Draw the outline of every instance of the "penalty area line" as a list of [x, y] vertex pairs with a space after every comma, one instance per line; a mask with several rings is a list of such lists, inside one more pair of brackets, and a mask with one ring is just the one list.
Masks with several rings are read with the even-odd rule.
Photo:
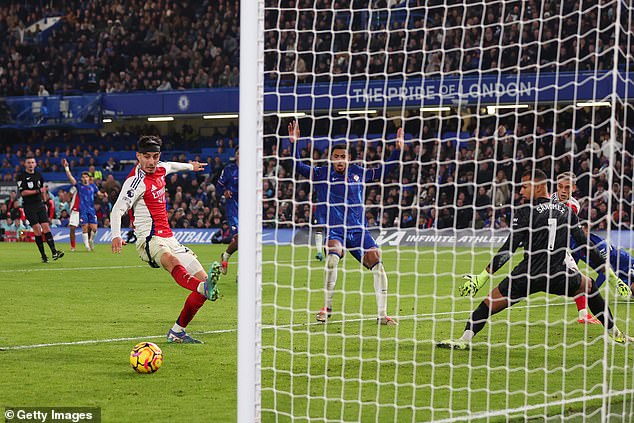
[[[0, 351], [22, 350], [48, 347], [82, 345], [90, 344], [111, 343], [147, 339], [156, 339], [165, 337], [167, 335], [153, 335], [149, 336], [140, 336], [116, 338], [107, 339], [91, 340], [74, 341], [54, 343], [45, 343], [28, 345], [0, 347]], [[236, 329], [228, 329], [224, 330], [220, 330], [197, 332], [191, 332], [194, 334], [215, 334], [236, 332]]]
[[[0, 346], [0, 352], [62, 346], [87, 345], [93, 344], [110, 343], [129, 341], [147, 339], [157, 339], [165, 337], [167, 335], [150, 335], [148, 336], [141, 336], [114, 338], [106, 339], [86, 340], [51, 343], [46, 343], [12, 346]], [[443, 316], [453, 316], [468, 315], [472, 313], [471, 309], [470, 310], [456, 311], [430, 313], [425, 313], [412, 315], [396, 316], [399, 320], [407, 320]], [[279, 329], [288, 329], [313, 326], [324, 326], [324, 323], [318, 322], [305, 322], [303, 323], [292, 323], [280, 325], [262, 325], [262, 330]], [[207, 331], [201, 331], [189, 332], [193, 335], [209, 335], [231, 333], [236, 333], [238, 328]], [[345, 319], [327, 322], [331, 325], [336, 324], [360, 322], [374, 320], [370, 318], [365, 317], [361, 318]], [[547, 307], [550, 306], [565, 305], [565, 303], [553, 303], [549, 304], [538, 304], [512, 307], [512, 310]]]

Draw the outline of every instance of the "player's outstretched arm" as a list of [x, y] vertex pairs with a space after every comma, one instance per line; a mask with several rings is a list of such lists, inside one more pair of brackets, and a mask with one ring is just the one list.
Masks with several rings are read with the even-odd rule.
[[69, 181], [72, 185], [76, 185], [77, 183], [76, 179], [75, 179], [70, 171], [69, 164], [67, 160], [68, 159], [63, 158], [61, 163], [64, 168], [66, 174]]
[[513, 221], [513, 231], [505, 241], [484, 271], [477, 275], [469, 274], [463, 276], [465, 282], [459, 286], [459, 295], [464, 296], [474, 296], [484, 284], [488, 282], [490, 277], [498, 271], [512, 256], [519, 247], [522, 246], [528, 235], [528, 219], [524, 212], [520, 209], [517, 213], [517, 217]]
[[189, 163], [173, 162], [160, 162], [160, 165], [166, 169], [166, 174], [175, 173], [173, 172], [194, 171], [196, 172], [204, 170], [207, 163], [203, 163], [196, 161], [189, 161]]
[[482, 286], [488, 282], [491, 276], [509, 260], [512, 255], [511, 251], [513, 246], [512, 241], [512, 236], [509, 236], [503, 245], [498, 251], [489, 264], [480, 274], [468, 274], [461, 276], [464, 281], [459, 287], [458, 290], [460, 296], [473, 296], [480, 290]]
[[620, 296], [625, 297], [629, 297], [631, 293], [629, 286], [616, 275], [610, 265], [608, 257], [602, 255], [597, 247], [587, 235], [583, 231], [579, 226], [576, 226], [571, 229], [571, 235], [574, 241], [580, 246], [589, 246], [589, 260], [593, 268], [598, 272], [603, 272], [609, 284], [615, 288]]
[[300, 150], [297, 146], [297, 142], [300, 136], [300, 131], [298, 122], [294, 119], [288, 126], [289, 141], [290, 141], [293, 151], [292, 156], [295, 160], [296, 169], [299, 174], [307, 178], [312, 179], [313, 173], [313, 168], [307, 165], [302, 162], [299, 156]]
[[620, 297], [629, 298], [631, 294], [631, 290], [627, 283], [620, 279], [609, 265], [610, 264], [605, 264], [608, 266], [608, 270], [606, 276], [607, 281], [611, 286], [615, 288]]

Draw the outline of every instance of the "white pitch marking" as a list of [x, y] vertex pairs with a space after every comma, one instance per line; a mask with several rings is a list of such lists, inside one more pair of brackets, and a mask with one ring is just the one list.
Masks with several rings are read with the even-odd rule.
[[[141, 336], [93, 340], [86, 340], [65, 342], [53, 343], [47, 343], [13, 346], [4, 346], [0, 347], [0, 351], [20, 350], [40, 348], [60, 346], [67, 346], [93, 344], [118, 342], [145, 339], [156, 339], [164, 337], [166, 335], [152, 335], [150, 336]], [[456, 311], [432, 313], [426, 313], [414, 315], [396, 316], [399, 320], [407, 320], [421, 318], [444, 316], [454, 316], [473, 313], [470, 309], [462, 311]], [[307, 322], [305, 323], [293, 323], [281, 325], [263, 325], [262, 330], [275, 329], [285, 329], [310, 326], [323, 326], [325, 323], [317, 322]], [[189, 334], [196, 335], [205, 335], [231, 333], [237, 332], [237, 328], [220, 330], [192, 332]], [[531, 308], [539, 308], [549, 306], [564, 305], [567, 303], [552, 303], [550, 304], [543, 304], [529, 305], [510, 308], [508, 310], [515, 310]], [[359, 318], [331, 321], [327, 324], [331, 324], [351, 323], [372, 320], [364, 317], [365, 318]]]
[[[167, 335], [153, 335], [151, 336], [142, 336], [118, 338], [95, 340], [88, 340], [54, 343], [48, 343], [16, 346], [0, 347], [0, 351], [31, 349], [47, 347], [81, 345], [89, 344], [108, 343], [145, 339], [155, 339], [164, 337]], [[195, 332], [198, 334], [214, 334], [235, 332], [235, 329], [229, 329], [225, 330], [221, 330], [201, 332]]]

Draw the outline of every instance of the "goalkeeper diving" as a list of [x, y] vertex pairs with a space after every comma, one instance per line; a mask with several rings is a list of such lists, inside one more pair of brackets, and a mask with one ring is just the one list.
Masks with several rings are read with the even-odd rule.
[[535, 293], [542, 292], [561, 296], [574, 297], [587, 294], [589, 309], [605, 328], [608, 336], [618, 343], [632, 343], [634, 339], [622, 333], [615, 324], [612, 314], [592, 279], [580, 273], [568, 250], [571, 235], [579, 246], [589, 245], [589, 256], [592, 261], [604, 267], [608, 279], [618, 278], [610, 268], [605, 259], [591, 242], [578, 224], [577, 216], [563, 203], [552, 203], [547, 189], [547, 175], [542, 171], [537, 169], [522, 174], [520, 195], [526, 199], [528, 203], [518, 207], [514, 211], [511, 234], [483, 272], [478, 275], [465, 275], [465, 281], [459, 288], [459, 295], [464, 296], [474, 296], [484, 284], [488, 282], [491, 276], [505, 264], [519, 247], [524, 248], [524, 258], [500, 284], [494, 288], [473, 312], [465, 327], [462, 337], [438, 342], [437, 346], [441, 348], [468, 349], [474, 336], [483, 329], [488, 319], [492, 316]]

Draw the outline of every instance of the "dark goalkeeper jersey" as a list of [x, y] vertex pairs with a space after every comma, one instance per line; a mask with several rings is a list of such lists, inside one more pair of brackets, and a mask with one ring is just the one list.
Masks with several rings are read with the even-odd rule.
[[550, 198], [539, 198], [531, 204], [520, 206], [515, 211], [512, 224], [512, 232], [494, 259], [492, 265], [492, 271], [498, 270], [519, 247], [524, 248], [524, 259], [527, 263], [529, 274], [536, 275], [561, 270], [565, 260], [571, 235], [579, 245], [587, 243], [587, 238], [578, 223], [578, 218], [568, 207], [561, 203], [551, 203]]

